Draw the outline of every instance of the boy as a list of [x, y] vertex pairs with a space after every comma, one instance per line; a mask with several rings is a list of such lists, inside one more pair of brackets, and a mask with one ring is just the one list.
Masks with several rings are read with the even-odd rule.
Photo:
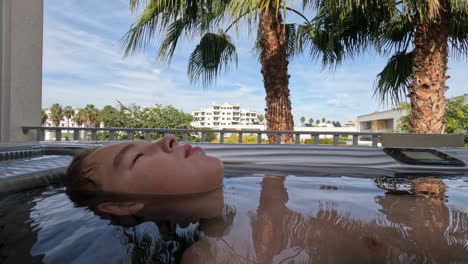
[[164, 194], [185, 194], [206, 192], [221, 186], [224, 173], [222, 161], [215, 157], [207, 156], [201, 148], [188, 145], [180, 145], [174, 135], [168, 135], [158, 142], [150, 143], [143, 141], [136, 141], [114, 144], [85, 151], [77, 155], [68, 168], [65, 180], [67, 188], [84, 191], [96, 191], [141, 194], [149, 193]]

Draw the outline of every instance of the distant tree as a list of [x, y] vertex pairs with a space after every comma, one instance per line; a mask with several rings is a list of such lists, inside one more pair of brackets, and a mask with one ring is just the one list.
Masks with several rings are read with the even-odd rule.
[[[128, 120], [125, 127], [141, 128], [184, 129], [188, 129], [192, 128], [190, 124], [193, 120], [193, 117], [189, 114], [177, 109], [172, 106], [163, 106], [158, 104], [153, 107], [146, 107], [144, 108], [136, 105], [128, 106], [121, 105], [121, 109], [125, 111], [119, 111], [127, 113], [127, 118]], [[151, 137], [154, 141], [164, 136], [162, 133], [155, 133]], [[175, 134], [179, 139], [183, 139], [181, 134]], [[137, 134], [134, 136], [142, 138], [144, 136]]]
[[318, 118], [316, 121], [317, 126], [318, 125], [320, 124], [320, 120]]
[[124, 113], [118, 110], [114, 107], [109, 105], [106, 105], [99, 113], [99, 118], [98, 118], [100, 122], [103, 122], [105, 127], [124, 127], [124, 123], [122, 122], [125, 118], [124, 117]]
[[48, 118], [48, 117], [47, 113], [43, 110], [41, 110], [41, 123], [43, 126], [46, 122]]
[[322, 118], [321, 122], [324, 123], [326, 122], [326, 119], [324, 118]]
[[74, 114], [75, 113], [72, 107], [70, 106], [65, 106], [63, 109], [63, 114], [67, 119], [67, 127], [69, 127], [69, 122], [72, 117]]
[[462, 97], [452, 101], [448, 101], [447, 103], [445, 115], [446, 125], [447, 127], [446, 132], [449, 133], [464, 134], [468, 133], [468, 102], [464, 102], [464, 98]]
[[335, 122], [335, 123], [337, 127], [342, 127], [341, 123], [338, 121]]
[[264, 118], [264, 116], [260, 114], [257, 116], [257, 117], [260, 123], [263, 122]]
[[85, 110], [83, 109], [79, 109], [79, 111], [74, 115], [73, 120], [77, 125], [81, 127], [85, 122], [86, 121], [85, 118]]
[[[219, 142], [218, 138], [216, 134], [211, 132], [207, 132], [206, 134], [205, 132], [205, 142]], [[192, 136], [188, 139], [191, 141], [197, 142], [201, 142], [201, 137], [197, 136]], [[201, 128], [199, 129], [207, 130], [211, 130], [211, 128]], [[226, 143], [228, 143], [227, 141]]]
[[[446, 105], [445, 110], [445, 115], [444, 117], [447, 128], [446, 131], [448, 133], [458, 133], [462, 134], [468, 132], [468, 104], [465, 103], [463, 97], [455, 100], [449, 100]], [[396, 129], [400, 132], [410, 132], [411, 127], [410, 126], [411, 112], [411, 108], [409, 103], [405, 102], [400, 104], [399, 109], [406, 112], [407, 114], [400, 118]]]
[[409, 103], [405, 102], [401, 102], [399, 105], [398, 109], [401, 111], [404, 111], [408, 114], [406, 115], [401, 117], [398, 122], [397, 129], [398, 132], [403, 132], [408, 133], [410, 130], [410, 114], [411, 108]]
[[92, 104], [87, 104], [83, 111], [84, 115], [84, 119], [87, 127], [91, 127], [96, 126], [96, 123], [98, 119], [99, 114], [99, 110]]
[[314, 119], [312, 118], [310, 118], [309, 121], [309, 122], [312, 126]]
[[303, 115], [300, 119], [302, 126], [304, 126], [304, 124], [305, 120], [306, 120], [304, 116]]
[[55, 126], [59, 126], [60, 122], [61, 121], [63, 116], [63, 112], [62, 108], [60, 104], [53, 104], [51, 108], [50, 109], [50, 117], [54, 125]]

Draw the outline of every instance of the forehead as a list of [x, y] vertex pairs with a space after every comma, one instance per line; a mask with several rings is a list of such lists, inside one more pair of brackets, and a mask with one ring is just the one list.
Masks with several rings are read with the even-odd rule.
[[137, 142], [122, 142], [124, 143], [119, 143], [105, 146], [100, 148], [94, 152], [89, 155], [86, 160], [87, 165], [88, 164], [92, 164], [96, 165], [97, 168], [102, 168], [112, 164], [112, 162], [118, 153], [124, 148], [132, 144], [134, 144]]

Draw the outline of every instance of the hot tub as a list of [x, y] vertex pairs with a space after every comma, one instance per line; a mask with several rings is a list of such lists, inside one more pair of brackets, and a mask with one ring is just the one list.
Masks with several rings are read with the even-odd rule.
[[[220, 157], [225, 161], [226, 177], [222, 188], [210, 193], [186, 197], [163, 197], [127, 198], [133, 202], [143, 202], [147, 211], [132, 216], [114, 216], [97, 212], [94, 207], [72, 202], [58, 181], [60, 176], [41, 183], [42, 187], [15, 192], [0, 199], [0, 263], [119, 263], [126, 262], [149, 263], [380, 263], [425, 263], [468, 262], [468, 176], [466, 167], [432, 166], [405, 164], [389, 156], [380, 148], [309, 146], [226, 145], [204, 145], [209, 153]], [[66, 157], [75, 150], [90, 145], [84, 144], [51, 144], [34, 146], [45, 150], [44, 156], [24, 157], [21, 162], [26, 164], [42, 159], [64, 158], [56, 169], [67, 164]], [[447, 153], [467, 163], [467, 151], [463, 149], [442, 149]], [[37, 170], [35, 177], [42, 178]], [[21, 177], [30, 178], [25, 172]]]

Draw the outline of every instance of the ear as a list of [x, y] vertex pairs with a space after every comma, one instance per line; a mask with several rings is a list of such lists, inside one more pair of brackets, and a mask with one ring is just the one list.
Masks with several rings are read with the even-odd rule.
[[144, 205], [143, 203], [128, 202], [124, 202], [114, 203], [110, 202], [108, 203], [102, 203], [97, 206], [97, 209], [103, 212], [104, 212], [119, 216], [123, 216], [132, 215], [143, 209]]

